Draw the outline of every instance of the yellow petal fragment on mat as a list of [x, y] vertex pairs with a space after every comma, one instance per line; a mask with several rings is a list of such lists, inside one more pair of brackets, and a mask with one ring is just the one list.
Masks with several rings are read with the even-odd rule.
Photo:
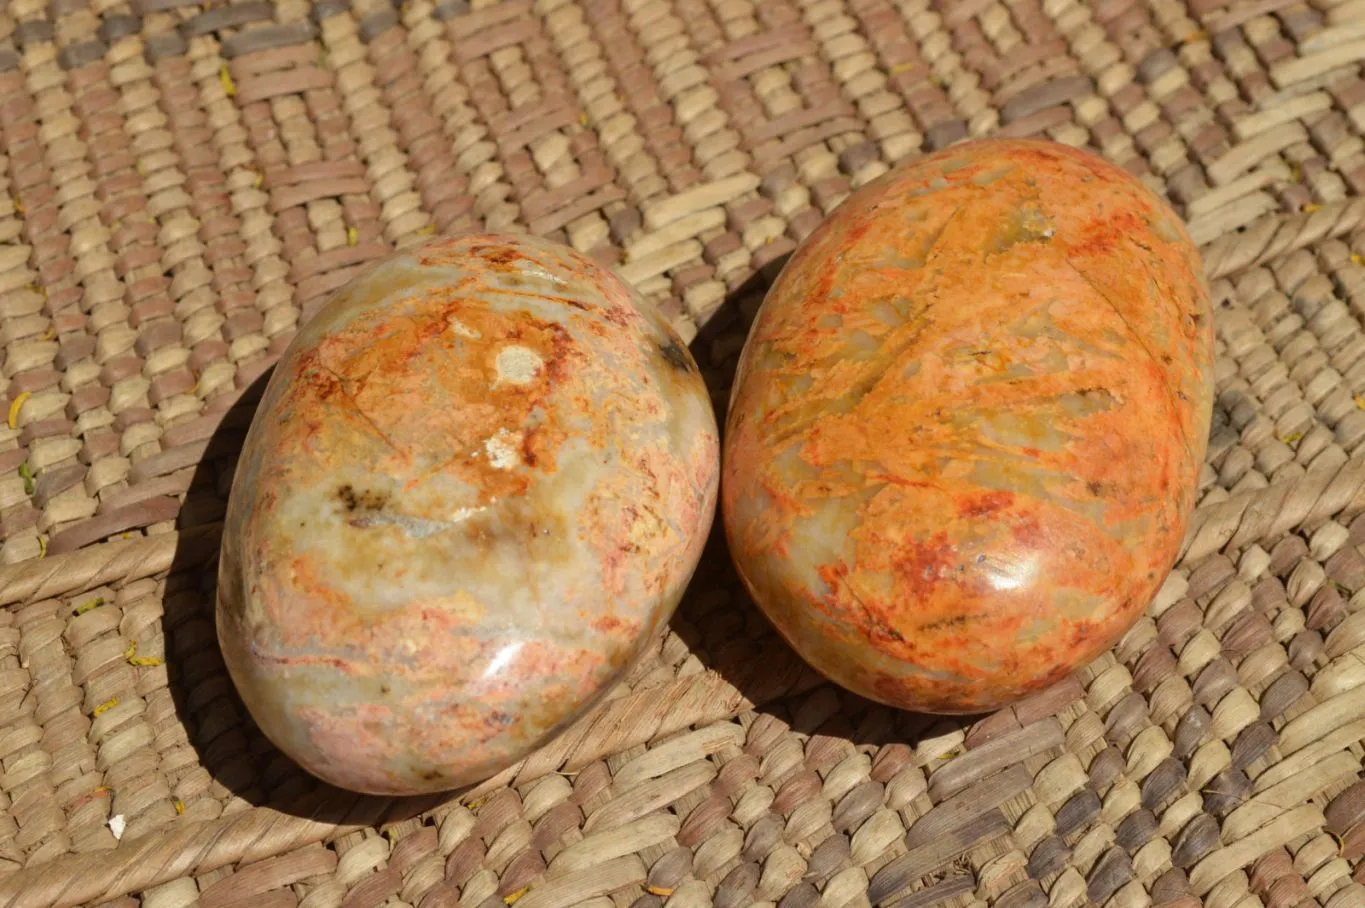
[[79, 616], [106, 603], [103, 597], [96, 597], [76, 607], [73, 611], [73, 616]]
[[8, 426], [12, 429], [17, 428], [17, 422], [21, 408], [24, 402], [30, 397], [32, 392], [26, 391], [19, 393], [10, 404], [7, 419]]

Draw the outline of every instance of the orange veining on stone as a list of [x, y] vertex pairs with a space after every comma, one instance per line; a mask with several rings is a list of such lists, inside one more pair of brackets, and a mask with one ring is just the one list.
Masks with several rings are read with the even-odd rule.
[[1058, 680], [1113, 645], [1150, 601], [1174, 561], [1193, 503], [1212, 412], [1212, 314], [1197, 252], [1174, 213], [1135, 179], [1095, 155], [1044, 141], [993, 139], [960, 145], [899, 167], [851, 195], [797, 251], [767, 295], [741, 359], [727, 420], [721, 505], [734, 559], [749, 590], [786, 638], [823, 674], [870, 699], [912, 709], [958, 714], [992, 709]]
[[230, 497], [220, 569], [219, 632], [229, 670], [252, 715], [275, 743], [313, 773], [339, 786], [378, 794], [444, 790], [486, 777], [509, 765], [586, 711], [623, 673], [670, 616], [697, 562], [714, 515], [719, 446], [714, 415], [698, 369], [673, 329], [618, 278], [572, 250], [531, 237], [470, 234], [446, 238], [386, 260], [344, 287], [300, 332], [271, 377], [248, 437]]

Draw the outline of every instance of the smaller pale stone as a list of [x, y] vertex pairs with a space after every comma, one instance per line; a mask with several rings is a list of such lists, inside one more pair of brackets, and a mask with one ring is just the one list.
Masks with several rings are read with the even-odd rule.
[[487, 778], [526, 755], [583, 714], [621, 677], [668, 620], [694, 570], [714, 518], [719, 467], [716, 419], [697, 366], [667, 321], [620, 278], [569, 248], [528, 236], [469, 234], [442, 239], [388, 258], [339, 291], [299, 333], [276, 367], [246, 440], [228, 507], [219, 573], [218, 631], [226, 663], [246, 706], [269, 739], [313, 774], [337, 786], [377, 795], [443, 791]]

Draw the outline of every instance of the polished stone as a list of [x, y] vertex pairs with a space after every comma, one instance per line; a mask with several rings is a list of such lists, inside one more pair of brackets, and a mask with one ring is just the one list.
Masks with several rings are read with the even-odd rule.
[[1212, 413], [1212, 313], [1197, 251], [1172, 210], [1134, 178], [1094, 155], [1045, 141], [1000, 139], [961, 144], [899, 167], [854, 193], [795, 252], [764, 302], [742, 356], [727, 420], [721, 505], [734, 559], [748, 589], [785, 637], [818, 671], [859, 694], [903, 708], [942, 713], [973, 713], [1004, 705], [1062, 678], [1113, 645], [1146, 607], [1174, 562], [1193, 503]]
[[488, 777], [525, 755], [583, 713], [613, 685], [666, 623], [690, 578], [713, 520], [719, 467], [716, 419], [696, 365], [669, 324], [615, 275], [566, 247], [533, 238], [470, 234], [444, 239], [386, 260], [339, 291], [300, 332], [275, 369], [246, 441], [228, 506], [220, 570], [218, 625], [225, 660], [250, 712], [270, 739], [312, 773], [339, 786], [371, 794], [445, 790]]

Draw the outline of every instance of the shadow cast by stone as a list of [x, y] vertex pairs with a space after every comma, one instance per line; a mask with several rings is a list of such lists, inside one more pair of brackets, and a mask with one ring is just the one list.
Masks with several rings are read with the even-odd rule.
[[356, 816], [395, 820], [417, 815], [436, 803], [429, 797], [405, 799], [367, 797], [340, 790], [319, 781], [273, 745], [252, 721], [226, 670], [217, 638], [214, 616], [221, 525], [238, 455], [263, 391], [273, 371], [267, 369], [245, 391], [223, 417], [198, 464], [178, 520], [181, 537], [168, 579], [163, 621], [168, 684], [179, 720], [203, 767], [221, 790], [218, 797], [236, 797], [250, 804], [328, 823], [356, 822]]

